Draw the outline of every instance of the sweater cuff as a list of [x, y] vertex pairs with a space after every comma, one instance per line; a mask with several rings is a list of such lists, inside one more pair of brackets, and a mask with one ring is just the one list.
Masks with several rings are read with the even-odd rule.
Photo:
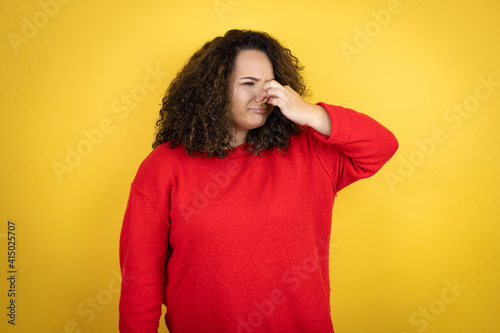
[[351, 133], [351, 119], [350, 115], [349, 110], [343, 107], [320, 102], [315, 104], [322, 106], [328, 113], [331, 120], [331, 131], [330, 136], [324, 135], [314, 130], [313, 129], [314, 136], [324, 143], [331, 144], [345, 144], [348, 140]]

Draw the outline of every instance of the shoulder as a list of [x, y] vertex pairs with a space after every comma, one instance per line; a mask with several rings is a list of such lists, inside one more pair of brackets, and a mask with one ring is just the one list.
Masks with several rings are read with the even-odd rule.
[[302, 158], [314, 158], [317, 153], [317, 140], [314, 133], [315, 132], [312, 128], [308, 127], [303, 127], [301, 131], [297, 134], [291, 136], [289, 142], [286, 155], [294, 156]]
[[188, 158], [192, 158], [187, 153], [182, 145], [179, 145], [173, 148], [169, 147], [169, 142], [166, 142], [153, 149], [143, 161], [140, 165], [133, 182], [137, 185], [148, 186], [157, 185], [163, 182], [168, 178], [171, 178], [176, 173], [176, 169], [180, 167]]

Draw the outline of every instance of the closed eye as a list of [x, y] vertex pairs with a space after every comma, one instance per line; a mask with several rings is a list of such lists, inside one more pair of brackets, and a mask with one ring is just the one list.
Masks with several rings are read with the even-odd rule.
[[255, 82], [254, 82], [248, 81], [250, 82], [244, 82], [243, 85], [245, 85], [254, 86], [255, 84]]

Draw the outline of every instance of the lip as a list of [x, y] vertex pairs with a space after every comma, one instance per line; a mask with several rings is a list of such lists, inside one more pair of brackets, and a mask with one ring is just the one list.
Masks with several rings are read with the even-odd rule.
[[252, 111], [254, 111], [252, 112], [263, 114], [267, 112], [268, 110], [267, 108], [263, 107], [256, 107], [248, 109]]

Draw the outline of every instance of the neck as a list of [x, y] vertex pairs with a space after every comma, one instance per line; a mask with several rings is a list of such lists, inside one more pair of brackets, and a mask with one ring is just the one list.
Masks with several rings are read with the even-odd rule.
[[240, 146], [242, 144], [246, 142], [246, 138], [248, 131], [242, 131], [236, 130], [236, 132], [234, 136], [233, 135], [233, 139], [232, 143], [234, 147]]

